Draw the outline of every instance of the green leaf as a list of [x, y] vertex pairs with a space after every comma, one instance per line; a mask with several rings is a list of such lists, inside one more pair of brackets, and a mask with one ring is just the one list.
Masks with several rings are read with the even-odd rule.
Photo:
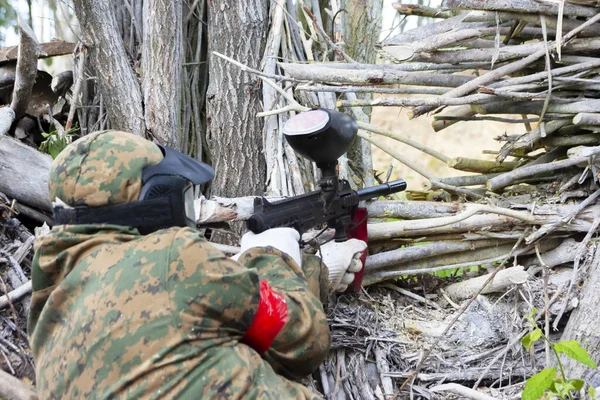
[[528, 379], [525, 385], [522, 395], [522, 400], [536, 400], [542, 397], [547, 389], [550, 387], [556, 375], [556, 368], [546, 368]]
[[581, 347], [579, 343], [575, 340], [568, 341], [561, 341], [555, 344], [554, 347], [557, 353], [562, 353], [575, 360], [591, 368], [596, 369], [598, 368], [597, 364], [591, 359], [587, 351]]
[[529, 350], [533, 344], [534, 343], [538, 340], [539, 340], [542, 334], [542, 333], [541, 329], [537, 328], [534, 329], [534, 330], [530, 332], [521, 339], [521, 342], [526, 349]]
[[537, 309], [534, 307], [532, 307], [531, 311], [525, 318], [530, 322], [532, 326], [537, 327], [537, 325], [534, 317], [537, 313]]
[[582, 389], [585, 382], [583, 380], [579, 379], [572, 379], [567, 381], [570, 385], [571, 384], [574, 390], [578, 391]]
[[595, 388], [591, 386], [588, 386], [588, 392], [592, 398], [595, 398]]

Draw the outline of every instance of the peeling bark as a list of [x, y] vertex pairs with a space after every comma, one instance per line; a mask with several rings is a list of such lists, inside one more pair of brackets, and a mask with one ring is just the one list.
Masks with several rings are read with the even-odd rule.
[[181, 72], [183, 61], [182, 28], [182, 0], [145, 0], [143, 7], [143, 38], [141, 68], [142, 72], [142, 86], [146, 127], [159, 142], [173, 148], [178, 148], [181, 140], [180, 122], [181, 116]]
[[[577, 340], [582, 347], [587, 350], [591, 357], [596, 363], [600, 363], [600, 332], [598, 329], [598, 322], [600, 319], [600, 296], [598, 296], [598, 289], [600, 286], [600, 249], [596, 246], [595, 253], [583, 282], [579, 304], [572, 313], [569, 319], [561, 338], [563, 340]], [[566, 376], [580, 379], [584, 379], [595, 387], [600, 386], [600, 371], [591, 369], [567, 357], [561, 357], [565, 371]]]
[[83, 40], [89, 52], [90, 67], [97, 78], [95, 83], [105, 102], [104, 103], [113, 128], [133, 133], [139, 135], [145, 135], [144, 113], [142, 106], [142, 93], [119, 32], [114, 4], [111, 0], [74, 0], [74, 7], [83, 35]]
[[25, 115], [31, 96], [32, 91], [37, 74], [37, 63], [39, 52], [39, 45], [34, 33], [30, 27], [23, 21], [19, 19], [19, 30], [20, 40], [18, 48], [18, 58], [11, 107], [15, 114], [15, 120], [18, 120]]
[[215, 51], [230, 56], [254, 69], [259, 69], [266, 42], [269, 23], [269, 1], [263, 0], [242, 1], [224, 0], [210, 2], [208, 9], [209, 72], [210, 82], [207, 92], [207, 143], [216, 173], [212, 186], [212, 194], [227, 197], [255, 194], [262, 194], [265, 184], [266, 167], [263, 153], [263, 141], [261, 137], [263, 121], [256, 117], [257, 113], [262, 111], [260, 80], [219, 58], [211, 54]]
[[48, 177], [48, 171], [52, 160], [50, 156], [42, 153], [10, 137], [5, 136], [0, 139], [0, 192], [1, 192], [21, 202], [43, 210], [50, 211], [51, 205], [49, 200], [47, 179]]

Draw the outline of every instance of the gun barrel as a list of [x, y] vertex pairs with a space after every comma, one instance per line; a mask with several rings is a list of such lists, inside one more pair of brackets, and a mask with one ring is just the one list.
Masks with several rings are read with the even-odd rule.
[[383, 196], [394, 193], [400, 192], [405, 190], [407, 186], [406, 182], [402, 179], [396, 180], [379, 185], [359, 190], [356, 192], [360, 199], [360, 201], [367, 200], [381, 196]]

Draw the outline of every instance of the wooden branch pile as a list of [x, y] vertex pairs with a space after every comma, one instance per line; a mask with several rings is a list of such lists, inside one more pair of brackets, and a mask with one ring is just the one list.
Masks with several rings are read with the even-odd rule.
[[[596, 132], [600, 130], [600, 61], [597, 52], [600, 36], [600, 16], [597, 2], [560, 2], [521, 0], [507, 2], [455, 0], [438, 9], [396, 4], [396, 10], [406, 15], [426, 15], [440, 20], [387, 39], [379, 52], [384, 64], [353, 59], [343, 46], [347, 38], [330, 37], [307, 7], [291, 8], [282, 32], [281, 53], [268, 53], [283, 60], [269, 70], [255, 71], [219, 54], [242, 69], [260, 76], [276, 99], [266, 103], [262, 116], [272, 120], [268, 134], [280, 131], [289, 111], [300, 112], [314, 106], [336, 107], [353, 114], [359, 120], [359, 138], [378, 147], [429, 180], [424, 193], [409, 193], [409, 200], [377, 201], [369, 204], [369, 251], [363, 283], [368, 288], [358, 296], [341, 297], [329, 307], [334, 349], [313, 386], [332, 398], [382, 399], [408, 396], [409, 391], [423, 398], [458, 395], [462, 398], [518, 398], [524, 381], [543, 365], [543, 347], [525, 355], [518, 340], [529, 331], [524, 319], [534, 306], [539, 310], [535, 317], [556, 329], [578, 302], [590, 302], [579, 290], [587, 275], [595, 271], [595, 245], [589, 246], [599, 226], [597, 159], [600, 147]], [[448, 156], [411, 139], [369, 123], [368, 110], [376, 106], [411, 106], [410, 118], [433, 112], [435, 132], [459, 122], [487, 120], [523, 124], [523, 135], [500, 137], [495, 161]], [[199, 223], [246, 219], [251, 210], [251, 198], [203, 200]], [[290, 189], [296, 176], [286, 144], [280, 136], [271, 139], [278, 151], [271, 161], [273, 177]], [[454, 178], [438, 178], [424, 166], [405, 158], [399, 148], [405, 144], [441, 161], [458, 172]], [[306, 18], [306, 25], [291, 22], [299, 9]], [[269, 190], [270, 195], [283, 196], [303, 191]], [[398, 146], [386, 146], [381, 135], [398, 140]], [[424, 274], [450, 270], [445, 279]], [[463, 272], [463, 279], [457, 269], [476, 266], [479, 272]], [[485, 393], [470, 389], [486, 385]], [[444, 203], [414, 199], [443, 199]]]
[[[31, 382], [35, 382], [35, 369], [29, 348], [26, 323], [29, 311], [30, 295], [32, 289], [30, 277], [33, 254], [33, 245], [35, 238], [25, 226], [16, 218], [18, 213], [15, 209], [15, 201], [10, 201], [4, 194], [0, 193], [0, 322], [0, 370], [6, 371], [20, 379], [27, 378]], [[0, 398], [27, 398], [27, 387], [21, 382], [16, 380], [10, 384], [2, 374], [0, 381]]]
[[[398, 13], [435, 17], [441, 21], [408, 31], [385, 41], [379, 54], [385, 60], [383, 64], [352, 54], [344, 46], [342, 15], [332, 0], [329, 18], [300, 2], [281, 2], [274, 8], [262, 72], [237, 64], [242, 70], [257, 74], [263, 79], [264, 131], [269, 196], [291, 196], [313, 190], [317, 171], [311, 163], [298, 158], [283, 138], [281, 128], [290, 114], [316, 106], [345, 109], [359, 121], [358, 162], [341, 158], [341, 176], [355, 185], [376, 183], [368, 149], [372, 143], [429, 180], [424, 193], [409, 192], [410, 201], [388, 200], [369, 203], [369, 250], [361, 294], [341, 296], [328, 307], [334, 350], [320, 370], [320, 380], [306, 382], [331, 398], [385, 399], [405, 396], [410, 391], [425, 399], [457, 395], [463, 398], [510, 398], [522, 391], [522, 381], [542, 365], [542, 346], [525, 355], [518, 341], [527, 331], [524, 317], [536, 306], [538, 316], [556, 328], [579, 302], [586, 276], [596, 271], [600, 254], [593, 239], [600, 224], [597, 156], [600, 152], [600, 57], [600, 10], [596, 1], [558, 2], [526, 0], [498, 1], [447, 0], [441, 10], [397, 4]], [[31, 284], [28, 280], [33, 237], [15, 217], [17, 212], [39, 222], [49, 218], [39, 211], [49, 211], [46, 177], [50, 159], [2, 134], [35, 143], [29, 134], [20, 138], [15, 115], [31, 115], [33, 63], [44, 53], [26, 27], [22, 27], [22, 55], [14, 69], [12, 106], [0, 109], [0, 190], [16, 201], [0, 196], [0, 258], [1, 296], [0, 365], [15, 376], [34, 378], [24, 330]], [[523, 124], [523, 135], [500, 137], [495, 161], [452, 157], [369, 122], [369, 109], [375, 106], [412, 106], [411, 117], [434, 113], [433, 131], [460, 122], [492, 120]], [[86, 48], [77, 51], [79, 62], [65, 85], [65, 100], [59, 108], [56, 92], [50, 108], [33, 115], [64, 131], [77, 119], [84, 133], [111, 126], [103, 99], [85, 79]], [[199, 225], [245, 220], [252, 213], [252, 198], [199, 200]], [[437, 178], [424, 166], [406, 159], [398, 147], [385, 145], [380, 136], [389, 137], [442, 161], [457, 171], [457, 177]], [[195, 111], [185, 115], [183, 125], [201, 131], [201, 121], [192, 116], [201, 102], [191, 90], [184, 93]], [[196, 86], [203, 72], [184, 72], [184, 79]], [[451, 270], [444, 279], [426, 273]], [[14, 49], [6, 51], [6, 60], [14, 64]], [[413, 200], [420, 195], [446, 202]], [[200, 19], [185, 29], [197, 31]], [[471, 389], [484, 382], [485, 393]], [[191, 61], [202, 64], [203, 58], [197, 53]], [[239, 249], [221, 246], [222, 251], [233, 253]], [[28, 160], [28, 168], [18, 167], [21, 160]], [[202, 143], [189, 145], [202, 152]], [[0, 397], [8, 396], [0, 384]], [[476, 271], [456, 269], [475, 266]]]

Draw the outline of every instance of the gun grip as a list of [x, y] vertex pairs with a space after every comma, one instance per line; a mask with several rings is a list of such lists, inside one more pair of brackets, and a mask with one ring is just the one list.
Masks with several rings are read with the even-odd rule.
[[[357, 207], [354, 212], [352, 218], [352, 222], [346, 229], [346, 234], [349, 239], [353, 238], [361, 240], [366, 243], [368, 242], [367, 219], [367, 208]], [[362, 253], [360, 260], [361, 260], [362, 266], [360, 271], [355, 273], [355, 279], [349, 288], [350, 288], [355, 292], [359, 292], [360, 290], [364, 273], [364, 268], [368, 249]]]

